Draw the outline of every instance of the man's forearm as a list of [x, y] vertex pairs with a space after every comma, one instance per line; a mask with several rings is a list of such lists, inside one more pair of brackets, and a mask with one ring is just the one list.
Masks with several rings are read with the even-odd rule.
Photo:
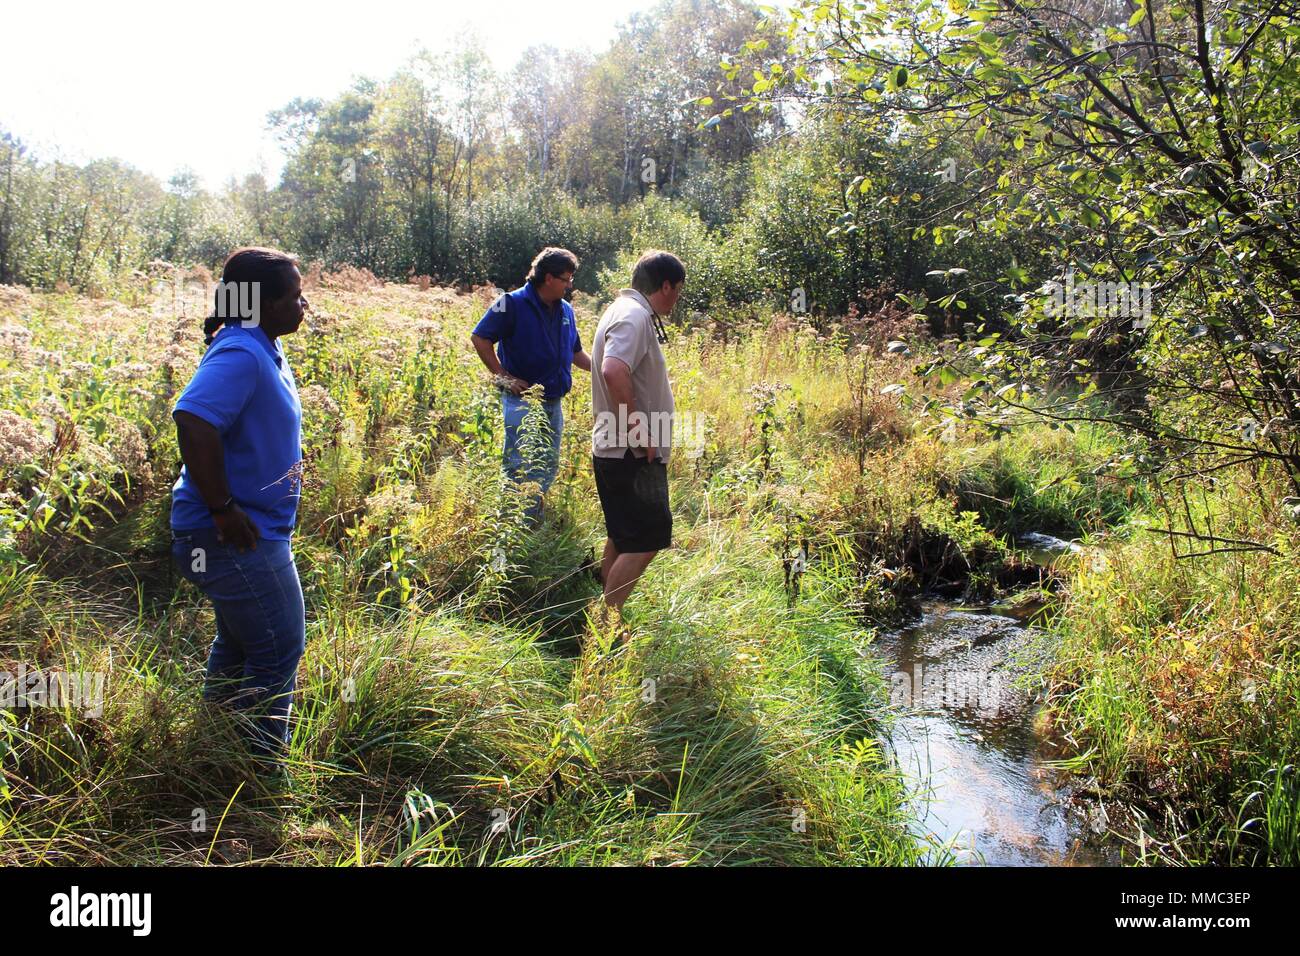
[[[637, 428], [632, 425], [637, 409], [631, 373], [626, 364], [618, 360], [609, 359], [602, 363], [600, 371], [607, 388], [611, 403], [615, 409], [621, 408], [626, 409], [621, 420], [628, 423], [629, 433], [623, 437], [629, 448], [645, 448], [648, 459], [658, 454], [651, 440], [648, 421], [643, 424], [642, 428]], [[633, 442], [633, 435], [641, 438], [640, 442]]]
[[625, 370], [608, 370], [602, 369], [602, 374], [612, 405], [616, 408], [622, 407], [626, 409], [625, 413], [629, 421], [636, 410], [635, 396], [630, 374]]
[[220, 507], [231, 497], [224, 465], [224, 455], [219, 432], [210, 424], [184, 411], [176, 414], [178, 444], [182, 460], [201, 497], [210, 508]]
[[495, 353], [493, 343], [483, 337], [471, 334], [471, 339], [477, 353], [484, 365], [491, 374], [501, 376], [506, 374]]

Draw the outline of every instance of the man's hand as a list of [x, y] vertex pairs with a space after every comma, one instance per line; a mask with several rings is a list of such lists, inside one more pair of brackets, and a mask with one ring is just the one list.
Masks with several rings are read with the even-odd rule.
[[522, 395], [532, 386], [525, 381], [503, 372], [500, 374], [494, 374], [491, 378], [492, 382], [495, 386], [503, 391], [509, 392], [517, 396]]
[[647, 463], [652, 463], [658, 458], [658, 450], [654, 445], [649, 445], [644, 448], [633, 448], [633, 454], [639, 457], [644, 457]]
[[471, 334], [471, 340], [478, 355], [496, 383], [516, 395], [520, 395], [529, 388], [530, 384], [506, 372], [495, 355], [493, 342], [475, 334]]
[[242, 509], [236, 504], [232, 503], [227, 511], [213, 515], [219, 541], [234, 547], [241, 552], [256, 548], [260, 535], [256, 526]]

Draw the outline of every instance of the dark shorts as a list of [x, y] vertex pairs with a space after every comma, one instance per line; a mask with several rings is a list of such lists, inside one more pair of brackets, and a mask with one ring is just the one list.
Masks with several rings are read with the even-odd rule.
[[607, 534], [620, 553], [636, 553], [662, 550], [671, 547], [672, 518], [669, 503], [667, 475], [667, 465], [663, 463], [649, 463], [643, 458], [636, 457], [629, 451], [623, 459], [592, 456], [595, 482], [604, 515]]

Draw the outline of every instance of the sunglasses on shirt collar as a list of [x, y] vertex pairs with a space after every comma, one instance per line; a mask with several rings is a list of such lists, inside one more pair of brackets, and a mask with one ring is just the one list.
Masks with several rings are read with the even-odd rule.
[[656, 338], [659, 344], [666, 344], [668, 341], [667, 333], [660, 316], [652, 309], [652, 317]]

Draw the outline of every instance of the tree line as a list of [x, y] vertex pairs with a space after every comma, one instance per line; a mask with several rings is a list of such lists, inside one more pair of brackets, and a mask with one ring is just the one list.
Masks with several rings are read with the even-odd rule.
[[[687, 310], [753, 309], [760, 303], [823, 317], [879, 299], [880, 289], [921, 289], [933, 264], [1032, 257], [1032, 238], [991, 241], [969, 236], [941, 250], [913, 235], [919, 207], [940, 200], [926, 157], [832, 118], [749, 106], [719, 117], [719, 105], [745, 91], [745, 79], [728, 74], [732, 59], [765, 25], [762, 11], [740, 0], [666, 0], [623, 24], [607, 50], [594, 56], [540, 47], [526, 50], [512, 70], [498, 75], [478, 38], [462, 34], [449, 53], [421, 52], [386, 79], [361, 78], [332, 99], [296, 99], [271, 112], [266, 122], [287, 155], [283, 175], [274, 185], [258, 172], [207, 191], [185, 170], [164, 184], [113, 159], [78, 165], [32, 157], [10, 132], [0, 142], [0, 282], [106, 289], [122, 272], [153, 260], [214, 265], [237, 244], [276, 244], [322, 264], [362, 266], [385, 278], [517, 284], [539, 246], [564, 244], [583, 258], [577, 286], [590, 293], [608, 285], [640, 247], [656, 244], [678, 249], [693, 265]], [[845, 227], [845, 216], [872, 214], [871, 228]], [[873, 170], [872, 188], [863, 188], [863, 170]]]

